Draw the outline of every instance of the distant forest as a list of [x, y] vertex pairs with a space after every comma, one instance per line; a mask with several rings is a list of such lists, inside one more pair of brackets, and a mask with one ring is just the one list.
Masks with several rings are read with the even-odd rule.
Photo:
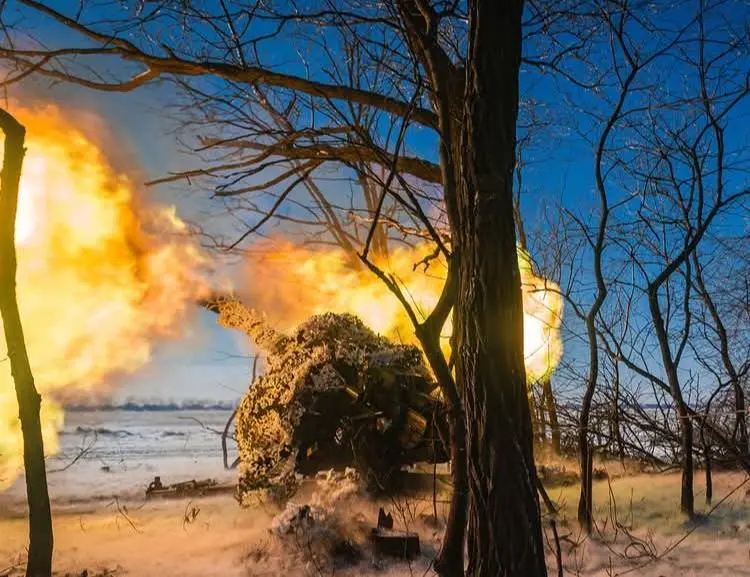
[[227, 401], [208, 401], [190, 400], [181, 402], [147, 402], [129, 401], [119, 404], [108, 403], [98, 404], [77, 404], [65, 406], [68, 412], [122, 411], [141, 412], [145, 412], [190, 411], [200, 410], [205, 411], [213, 410], [230, 411], [234, 409], [234, 403]]

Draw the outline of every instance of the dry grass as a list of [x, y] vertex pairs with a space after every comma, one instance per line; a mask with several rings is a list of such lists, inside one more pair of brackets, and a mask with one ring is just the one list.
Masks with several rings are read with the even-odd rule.
[[[208, 575], [289, 577], [341, 575], [424, 575], [438, 550], [442, 531], [440, 520], [435, 524], [431, 494], [378, 502], [358, 497], [339, 504], [325, 541], [308, 541], [303, 533], [283, 540], [268, 531], [277, 509], [262, 505], [243, 510], [229, 497], [218, 497], [198, 500], [145, 503], [96, 503], [85, 506], [59, 508], [55, 514], [56, 547], [55, 564], [58, 575], [80, 575], [85, 568], [89, 575], [119, 575], [204, 577]], [[567, 575], [630, 575], [647, 576], [750, 575], [748, 548], [750, 537], [750, 500], [741, 489], [695, 528], [677, 514], [679, 475], [624, 475], [610, 473], [610, 479], [595, 482], [596, 511], [598, 534], [584, 540], [574, 521], [578, 486], [552, 483], [548, 493], [561, 505], [557, 521]], [[391, 511], [398, 526], [420, 533], [424, 555], [412, 564], [379, 562], [367, 551], [366, 532], [375, 522], [380, 505]], [[0, 519], [0, 575], [22, 574], [12, 567], [23, 562], [27, 522], [18, 515]], [[740, 474], [723, 474], [716, 477], [714, 492], [716, 502], [745, 479]], [[347, 541], [362, 554], [355, 566], [349, 552], [331, 546]], [[697, 477], [696, 503], [703, 503], [702, 479]], [[552, 547], [549, 556], [550, 575], [557, 574]], [[672, 548], [689, 530], [694, 531], [673, 550]], [[445, 515], [445, 504], [439, 503], [439, 518]], [[301, 494], [297, 498], [303, 502], [309, 495]]]

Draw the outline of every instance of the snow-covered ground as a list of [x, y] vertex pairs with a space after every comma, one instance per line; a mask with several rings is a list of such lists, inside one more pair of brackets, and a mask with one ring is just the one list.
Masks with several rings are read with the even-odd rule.
[[[210, 477], [222, 481], [235, 480], [236, 472], [224, 472], [221, 451], [221, 433], [231, 412], [227, 410], [186, 410], [164, 411], [160, 410], [140, 411], [109, 410], [105, 411], [72, 411], [67, 413], [64, 427], [60, 435], [60, 452], [47, 460], [48, 477], [51, 499], [57, 503], [78, 503], [92, 500], [107, 501], [116, 496], [120, 498], [139, 498], [153, 477], [159, 475], [165, 483]], [[0, 512], [25, 501], [25, 485], [22, 476], [8, 490], [0, 492]], [[232, 441], [228, 445], [230, 463], [236, 457]]]

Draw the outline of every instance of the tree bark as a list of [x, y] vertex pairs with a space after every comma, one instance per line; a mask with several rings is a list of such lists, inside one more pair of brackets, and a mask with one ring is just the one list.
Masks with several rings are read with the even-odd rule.
[[443, 577], [461, 577], [464, 573], [464, 554], [467, 517], [468, 493], [468, 483], [466, 461], [466, 428], [463, 414], [450, 415], [450, 440], [452, 495], [446, 527], [441, 550], [435, 562], [435, 571]]
[[533, 389], [529, 392], [529, 407], [532, 424], [532, 431], [536, 444], [543, 444], [543, 438], [540, 434], [540, 422], [538, 404]]
[[705, 427], [702, 425], [700, 429], [701, 442], [704, 453], [705, 467], [705, 477], [706, 489], [705, 500], [707, 507], [712, 504], [713, 489], [712, 482], [712, 469], [711, 448], [709, 443], [707, 442], [705, 434]]
[[682, 468], [680, 509], [682, 513], [686, 515], [691, 519], [694, 515], [694, 471], [693, 448], [693, 424], [684, 402], [679, 402], [677, 408], [678, 416], [680, 423], [680, 429], [682, 456], [682, 460], [681, 464]]
[[[541, 393], [538, 403], [534, 396], [533, 390], [529, 393], [530, 405], [530, 410], [532, 421], [532, 429], [533, 431], [536, 424], [536, 435], [539, 447], [546, 447], [548, 443], [547, 430], [547, 413], [545, 391], [541, 382], [542, 388]], [[536, 419], [535, 417], [535, 413], [534, 408], [536, 408]]]
[[543, 383], [543, 387], [545, 402], [545, 409], [548, 417], [551, 439], [551, 447], [554, 455], [559, 455], [561, 452], [561, 436], [554, 393], [551, 383], [551, 377], [546, 377]]
[[580, 525], [587, 533], [591, 533], [593, 520], [593, 452], [590, 445], [588, 437], [588, 429], [581, 426], [578, 431], [579, 465], [581, 472], [581, 485], [578, 506], [577, 517]]
[[52, 572], [53, 537], [50, 505], [47, 484], [40, 412], [41, 399], [36, 389], [27, 354], [16, 296], [16, 280], [15, 225], [19, 186], [24, 155], [25, 128], [8, 113], [0, 108], [0, 126], [5, 134], [4, 160], [0, 180], [0, 310], [16, 393], [23, 437], [25, 474], [29, 514], [29, 544], [26, 577], [50, 577]]
[[658, 285], [652, 284], [649, 288], [648, 300], [652, 319], [671, 395], [674, 401], [680, 431], [681, 449], [681, 467], [682, 471], [680, 507], [681, 512], [690, 518], [694, 517], [694, 491], [693, 430], [692, 417], [683, 396], [676, 365], [670, 349], [669, 339], [659, 305], [657, 290]]
[[613, 431], [616, 444], [618, 458], [624, 470], [625, 466], [625, 450], [620, 421], [620, 413], [619, 409], [620, 405], [620, 380], [619, 365], [617, 361], [614, 362], [614, 393], [612, 411]]
[[733, 432], [733, 440], [735, 440], [741, 452], [746, 453], [750, 453], [746, 415], [747, 415], [744, 390], [741, 383], [738, 379], [733, 378], [732, 382], [734, 394], [735, 406], [735, 426]]
[[[598, 380], [599, 368], [599, 355], [595, 323], [598, 312], [607, 292], [601, 290], [601, 284], [595, 303], [585, 318], [589, 347], [589, 371], [578, 424], [578, 447], [581, 484], [577, 516], [580, 525], [587, 533], [591, 533], [593, 521], [593, 453], [590, 436], [591, 430], [590, 416], [592, 403]], [[595, 266], [600, 266], [600, 253], [596, 254]]]
[[521, 576], [528, 577], [546, 576], [546, 571], [533, 452], [533, 439], [523, 355], [523, 315], [520, 280], [517, 261], [512, 179], [514, 171], [521, 45], [522, 1], [473, 0], [469, 5], [469, 50], [461, 143], [462, 150], [455, 252], [459, 254], [459, 290], [454, 313], [458, 352], [455, 372], [463, 394], [466, 419], [469, 487], [468, 554], [468, 576]]
[[[466, 427], [462, 405], [457, 388], [439, 341], [442, 323], [439, 319], [433, 326], [430, 321], [418, 327], [416, 333], [431, 367], [443, 392], [448, 407], [451, 465], [452, 494], [445, 532], [440, 553], [434, 563], [435, 572], [442, 577], [460, 577], [464, 575], [464, 562], [465, 532], [467, 521], [468, 483], [466, 461]], [[448, 282], [455, 286], [453, 268], [451, 264]], [[448, 292], [452, 292], [452, 287], [447, 287]]]

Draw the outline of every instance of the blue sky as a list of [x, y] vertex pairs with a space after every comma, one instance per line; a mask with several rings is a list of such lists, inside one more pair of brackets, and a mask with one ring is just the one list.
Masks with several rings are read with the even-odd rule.
[[[549, 207], [566, 206], [585, 219], [596, 215], [592, 148], [584, 139], [596, 137], [602, 126], [587, 114], [606, 105], [599, 97], [591, 97], [550, 75], [544, 76], [526, 68], [520, 76], [524, 94], [538, 100], [541, 110], [569, 117], [553, 119], [560, 123], [531, 149], [524, 151], [524, 160], [529, 163], [524, 175], [524, 194], [522, 208], [527, 232], [541, 231], [540, 242], [544, 242], [545, 218], [549, 216]], [[200, 311], [191, 326], [191, 336], [160, 348], [149, 366], [123, 380], [118, 397], [178, 399], [194, 398], [233, 399], [246, 387], [250, 361], [241, 357], [249, 352], [242, 338], [216, 326], [212, 315]], [[167, 172], [194, 165], [193, 161], [180, 154], [163, 115], [163, 103], [168, 102], [171, 95], [167, 87], [150, 87], [128, 94], [103, 94], [65, 86], [49, 89], [45, 83], [39, 93], [57, 101], [96, 110], [110, 123], [111, 129], [124, 143], [149, 176], [162, 176]], [[174, 188], [160, 188], [154, 193], [160, 201], [177, 204], [180, 213], [188, 219], [208, 204], [206, 199], [177, 193]], [[435, 158], [435, 137], [429, 130], [421, 129], [411, 137], [410, 145], [427, 157]], [[729, 146], [744, 147], [749, 137], [747, 131], [735, 131]], [[566, 343], [566, 357], [573, 360], [580, 355], [579, 343], [569, 339]], [[265, 54], [268, 59], [285, 60], [285, 48], [274, 54]], [[740, 216], [728, 224], [740, 228], [748, 223]], [[747, 120], [748, 105], [737, 111], [737, 119]], [[566, 108], [568, 101], [578, 102], [580, 109]], [[678, 74], [670, 77], [672, 82], [681, 82]], [[55, 42], [64, 42], [65, 38], [55, 36]], [[582, 134], [573, 132], [576, 125]], [[679, 85], [667, 87], [677, 91]], [[622, 189], [615, 194], [627, 194]]]

